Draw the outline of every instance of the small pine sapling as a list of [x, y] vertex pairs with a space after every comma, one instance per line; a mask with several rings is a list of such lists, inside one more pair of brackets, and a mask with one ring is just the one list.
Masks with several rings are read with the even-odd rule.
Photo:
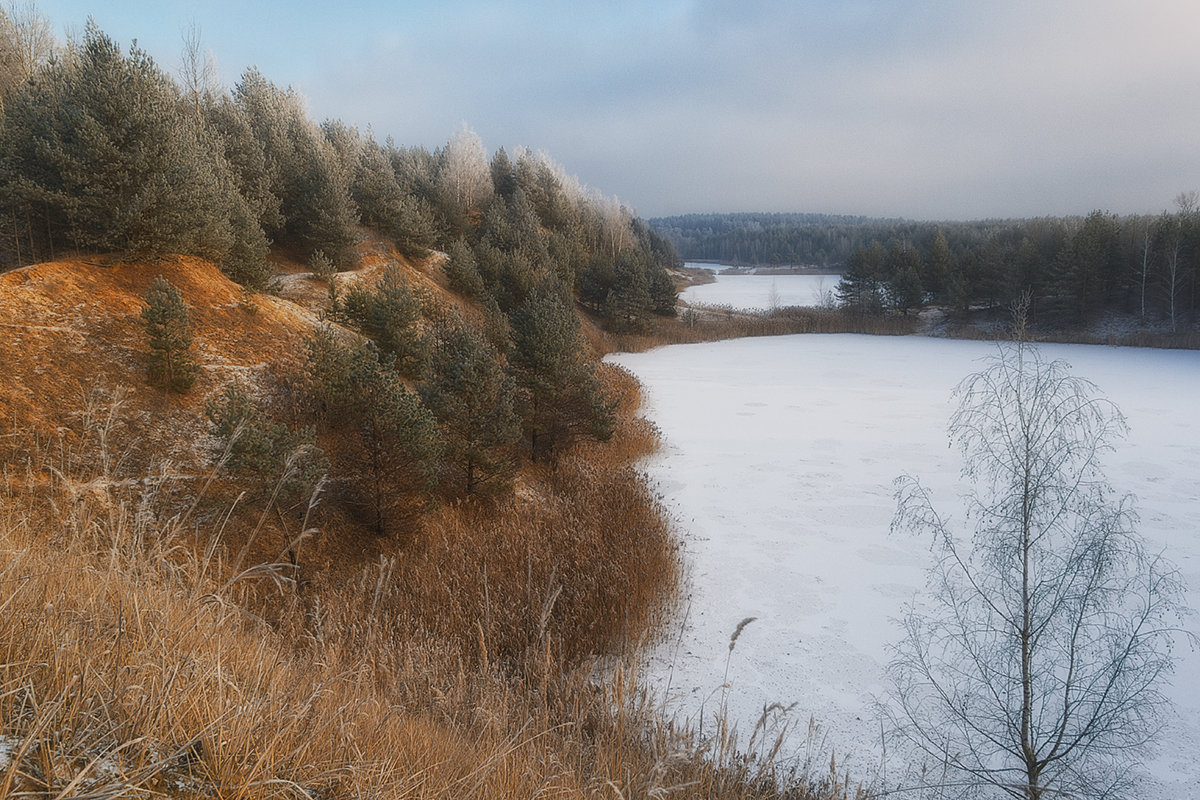
[[187, 392], [195, 382], [198, 368], [192, 354], [193, 339], [188, 310], [180, 291], [161, 275], [156, 277], [144, 298], [146, 304], [141, 313], [141, 319], [147, 335], [150, 351], [148, 377], [150, 384], [179, 392]]

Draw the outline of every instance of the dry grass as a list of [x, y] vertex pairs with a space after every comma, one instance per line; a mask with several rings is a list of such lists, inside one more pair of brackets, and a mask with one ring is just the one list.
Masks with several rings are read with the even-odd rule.
[[[1190, 330], [1173, 333], [1156, 331], [1123, 331], [1107, 333], [1079, 330], [1029, 329], [1026, 335], [1030, 341], [1046, 343], [1105, 345], [1110, 346], [1193, 350], [1200, 349], [1200, 331]], [[945, 328], [940, 335], [955, 339], [993, 341], [1011, 338], [1003, 327], [984, 327], [968, 324], [964, 324]]]
[[621, 399], [623, 423], [613, 444], [589, 446], [524, 477], [517, 497], [492, 505], [446, 507], [429, 519], [421, 548], [382, 553], [377, 562], [337, 581], [332, 575], [300, 592], [288, 563], [258, 563], [247, 557], [254, 516], [204, 517], [194, 483], [163, 473], [136, 481], [117, 479], [106, 468], [120, 461], [103, 420], [61, 442], [35, 448], [41, 462], [6, 466], [0, 505], [0, 797], [417, 798], [850, 797], [854, 791], [827, 772], [784, 789], [774, 764], [745, 757], [725, 730], [703, 741], [660, 722], [635, 680], [637, 651], [670, 611], [680, 570], [663, 512], [629, 463], [656, 443], [654, 431], [632, 414], [639, 398], [635, 382], [617, 369], [605, 369], [604, 379]]
[[638, 399], [636, 384], [628, 374], [612, 366], [604, 371], [607, 384], [621, 391], [621, 423], [612, 442], [575, 448], [551, 465], [527, 468], [514, 495], [491, 503], [464, 503], [439, 509], [427, 519], [418, 542], [398, 563], [396, 606], [388, 611], [406, 624], [409, 636], [431, 631], [444, 640], [459, 642], [464, 659], [522, 664], [531, 658], [547, 659], [561, 668], [573, 668], [598, 655], [628, 652], [663, 628], [678, 594], [681, 569], [666, 512], [631, 463], [656, 445], [654, 430], [631, 413]]
[[[1200, 332], [1190, 320], [1176, 332], [1171, 332], [1165, 321], [1144, 323], [1135, 315], [1112, 312], [1098, 317], [1087, 324], [1073, 325], [1042, 322], [1029, 325], [1025, 335], [1032, 341], [1048, 343], [1085, 344], [1166, 349], [1200, 349]], [[931, 335], [970, 340], [993, 340], [1009, 338], [1011, 334], [1011, 309], [991, 308], [945, 314]]]
[[[208, 429], [203, 416], [204, 402], [235, 379], [251, 385], [260, 379], [275, 354], [298, 351], [304, 338], [318, 325], [316, 317], [293, 304], [262, 294], [249, 299], [209, 261], [171, 256], [140, 265], [111, 260], [60, 262], [34, 265], [0, 275], [0, 360], [6, 371], [0, 379], [0, 435], [32, 431], [49, 436], [76, 428], [78, 418], [87, 413], [97, 387], [124, 387], [122, 423], [127, 429], [123, 454], [130, 471], [145, 472], [153, 461], [169, 458], [184, 470], [195, 471], [207, 456], [198, 446]], [[148, 349], [140, 318], [144, 294], [157, 274], [162, 274], [184, 293], [195, 335], [195, 356], [202, 368], [196, 384], [187, 395], [149, 390], [145, 385]], [[0, 438], [0, 459], [6, 455], [5, 441]]]
[[[322, 496], [312, 510], [265, 506], [229, 475], [207, 474], [202, 403], [234, 376], [250, 381], [272, 368], [266, 356], [293, 348], [316, 323], [316, 315], [281, 299], [256, 296], [254, 309], [209, 263], [170, 258], [151, 265], [87, 262], [41, 265], [5, 274], [0, 282], [0, 353], [7, 367], [0, 398], [0, 797], [426, 798], [853, 797], [836, 773], [807, 764], [795, 780], [775, 765], [759, 731], [749, 758], [726, 729], [702, 738], [662, 722], [635, 680], [641, 649], [665, 629], [678, 601], [681, 567], [665, 510], [634, 465], [658, 445], [655, 428], [639, 417], [637, 381], [614, 366], [600, 368], [606, 390], [619, 401], [619, 426], [612, 442], [582, 442], [553, 465], [524, 468], [512, 498], [442, 506], [397, 540], [367, 536]], [[146, 285], [160, 271], [185, 288], [207, 369], [192, 395], [173, 398], [144, 388], [137, 314]]]
[[624, 333], [609, 332], [592, 336], [593, 342], [602, 351], [639, 352], [663, 345], [704, 342], [743, 337], [820, 333], [860, 333], [880, 335], [907, 335], [917, 332], [919, 321], [916, 317], [891, 315], [873, 316], [849, 314], [836, 310], [812, 308], [785, 308], [770, 312], [743, 312], [730, 309], [686, 309], [676, 318], [652, 318], [638, 330]]
[[617, 651], [655, 626], [679, 574], [670, 531], [639, 477], [629, 469], [604, 471], [575, 458], [564, 458], [536, 484], [536, 489], [492, 505], [460, 505], [438, 510], [429, 521], [417, 547], [407, 553], [398, 569], [398, 607], [391, 612], [409, 621], [411, 631], [432, 630], [447, 640], [470, 644], [466, 654], [518, 663], [529, 652], [544, 647], [553, 650], [555, 663], [574, 665], [595, 654]]
[[302, 636], [265, 625], [240, 606], [236, 586], [220, 579], [218, 565], [193, 556], [182, 546], [178, 520], [146, 527], [122, 504], [111, 506], [91, 495], [73, 499], [58, 485], [54, 502], [67, 517], [51, 533], [32, 523], [31, 509], [6, 508], [0, 545], [6, 560], [2, 598], [6, 613], [0, 631], [3, 663], [1, 716], [10, 760], [0, 797], [32, 792], [69, 796], [126, 797], [153, 791], [174, 795], [232, 798], [287, 796], [506, 797], [534, 786], [570, 785], [570, 777], [544, 771], [529, 777], [526, 765], [543, 762], [540, 739], [553, 729], [536, 729], [518, 694], [484, 672], [466, 676], [432, 645], [396, 646], [389, 620], [362, 603], [366, 593], [349, 593], [338, 604], [323, 608]]

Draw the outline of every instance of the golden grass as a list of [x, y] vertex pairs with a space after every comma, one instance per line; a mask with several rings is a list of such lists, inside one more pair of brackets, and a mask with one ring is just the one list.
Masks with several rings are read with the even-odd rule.
[[622, 423], [613, 444], [590, 444], [522, 477], [517, 497], [497, 503], [445, 507], [428, 519], [419, 547], [380, 553], [378, 561], [338, 581], [332, 575], [300, 592], [286, 563], [256, 564], [241, 555], [254, 519], [236, 514], [205, 516], [193, 482], [165, 473], [138, 481], [113, 479], [111, 440], [76, 450], [67, 445], [36, 448], [42, 462], [7, 466], [0, 508], [0, 797], [423, 798], [850, 797], [856, 792], [826, 771], [789, 785], [772, 763], [746, 758], [723, 728], [705, 740], [662, 723], [635, 680], [639, 647], [661, 630], [676, 596], [680, 568], [663, 511], [629, 461], [655, 446], [654, 430], [634, 417], [638, 388], [626, 373], [605, 367], [602, 378], [620, 400]]
[[[178, 546], [175, 525], [144, 529], [122, 505], [108, 510], [88, 496], [70, 503], [61, 545], [49, 546], [42, 531], [21, 510], [6, 509], [0, 548], [6, 559], [0, 603], [7, 611], [0, 630], [3, 735], [11, 750], [0, 797], [32, 792], [69, 796], [127, 797], [152, 791], [181, 796], [241, 798], [309, 796], [506, 797], [513, 790], [527, 794], [524, 762], [533, 762], [539, 730], [523, 731], [519, 695], [481, 673], [468, 680], [431, 646], [393, 647], [387, 620], [355, 605], [365, 598], [356, 594], [321, 612], [307, 636], [298, 640], [251, 617], [224, 584]], [[539, 788], [563, 782], [561, 775], [541, 773], [530, 777]], [[414, 687], [429, 693], [414, 704]]]
[[428, 520], [417, 547], [407, 552], [397, 570], [397, 607], [388, 611], [407, 621], [411, 632], [435, 631], [440, 637], [466, 645], [463, 655], [519, 663], [532, 651], [552, 649], [555, 663], [574, 665], [593, 655], [617, 651], [655, 627], [667, 608], [680, 574], [670, 530], [638, 475], [629, 469], [607, 470], [570, 457], [561, 459], [535, 483], [526, 483], [525, 490], [494, 505], [464, 504], [441, 509]]
[[[261, 354], [294, 347], [316, 319], [285, 301], [260, 296], [255, 313], [210, 264], [167, 258], [148, 269], [116, 262], [42, 265], [3, 276], [0, 306], [12, 310], [2, 349], [9, 375], [0, 392], [0, 771], [0, 797], [322, 798], [701, 797], [741, 799], [854, 796], [844, 779], [822, 768], [795, 777], [778, 770], [760, 736], [749, 758], [723, 726], [703, 738], [661, 721], [635, 677], [645, 646], [664, 632], [678, 602], [682, 569], [666, 513], [635, 464], [658, 445], [655, 428], [637, 415], [640, 388], [628, 373], [604, 364], [599, 375], [618, 406], [618, 430], [610, 443], [580, 442], [553, 465], [529, 465], [520, 472], [513, 497], [443, 506], [396, 540], [365, 535], [324, 497], [310, 513], [261, 505], [263, 486], [243, 498], [231, 475], [203, 475], [202, 402], [230, 376], [265, 371]], [[213, 363], [193, 396], [165, 398], [142, 388], [136, 310], [156, 269], [186, 284], [202, 349]]]
[[872, 316], [851, 314], [831, 309], [807, 308], [785, 308], [770, 312], [744, 312], [727, 309], [685, 309], [679, 316], [672, 318], [657, 317], [646, 321], [640, 330], [622, 333], [610, 332], [592, 336], [593, 343], [604, 351], [639, 352], [663, 345], [704, 342], [743, 337], [820, 333], [860, 333], [880, 335], [908, 335], [916, 332], [919, 324], [916, 317], [893, 315]]

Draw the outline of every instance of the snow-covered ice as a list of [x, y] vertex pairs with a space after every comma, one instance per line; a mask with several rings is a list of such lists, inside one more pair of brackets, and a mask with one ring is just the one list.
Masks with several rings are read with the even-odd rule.
[[[953, 406], [951, 391], [996, 344], [915, 337], [808, 335], [683, 345], [611, 357], [641, 379], [647, 400], [644, 411], [664, 433], [664, 447], [645, 466], [677, 517], [692, 572], [690, 608], [679, 638], [673, 633], [651, 660], [648, 679], [678, 716], [709, 720], [721, 704], [728, 657], [728, 706], [745, 739], [767, 703], [797, 704], [791, 715], [803, 734], [811, 714], [842, 764], [868, 776], [878, 761], [880, 724], [872, 712], [872, 699], [885, 691], [883, 668], [901, 631], [893, 621], [905, 601], [922, 589], [930, 542], [890, 532], [894, 478], [909, 472], [931, 488], [940, 510], [954, 510], [960, 485], [958, 451], [950, 448], [945, 427]], [[1070, 361], [1076, 374], [1094, 381], [1125, 413], [1132, 431], [1104, 461], [1114, 488], [1137, 495], [1141, 534], [1183, 570], [1193, 607], [1200, 607], [1200, 434], [1200, 352], [1044, 344], [1045, 355]], [[1182, 646], [1170, 696], [1178, 716], [1169, 720], [1149, 769], [1160, 784], [1144, 796], [1149, 800], [1200, 796], [1200, 654]], [[730, 634], [745, 617], [756, 617], [729, 653]]]
[[777, 307], [800, 306], [809, 307], [821, 305], [826, 297], [833, 298], [840, 279], [840, 275], [729, 275], [718, 272], [714, 283], [693, 285], [680, 292], [680, 300], [692, 306], [715, 305], [728, 306], [736, 310], [767, 310]]

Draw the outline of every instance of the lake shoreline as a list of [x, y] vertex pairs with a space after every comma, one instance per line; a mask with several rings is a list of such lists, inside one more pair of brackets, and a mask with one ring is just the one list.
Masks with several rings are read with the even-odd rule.
[[[993, 306], [957, 310], [934, 306], [906, 314], [893, 312], [874, 315], [850, 314], [837, 308], [837, 274], [749, 275], [738, 272], [700, 270], [700, 275], [710, 278], [705, 282], [692, 281], [679, 292], [680, 311], [690, 322], [727, 322], [735, 317], [747, 322], [776, 323], [789, 314], [833, 314], [845, 317], [840, 325], [828, 323], [819, 328], [823, 331], [924, 335], [939, 338], [975, 340], [995, 340], [1011, 338], [1012, 314], [1009, 308]], [[1045, 313], [1033, 317], [1026, 332], [1031, 341], [1190, 350], [1200, 349], [1200, 331], [1189, 325], [1172, 332], [1169, 320], [1145, 320], [1136, 314], [1108, 311], [1083, 322], [1064, 320], [1061, 315]], [[690, 274], [696, 274], [695, 262], [688, 262]], [[808, 332], [800, 329], [778, 331], [782, 333]]]

